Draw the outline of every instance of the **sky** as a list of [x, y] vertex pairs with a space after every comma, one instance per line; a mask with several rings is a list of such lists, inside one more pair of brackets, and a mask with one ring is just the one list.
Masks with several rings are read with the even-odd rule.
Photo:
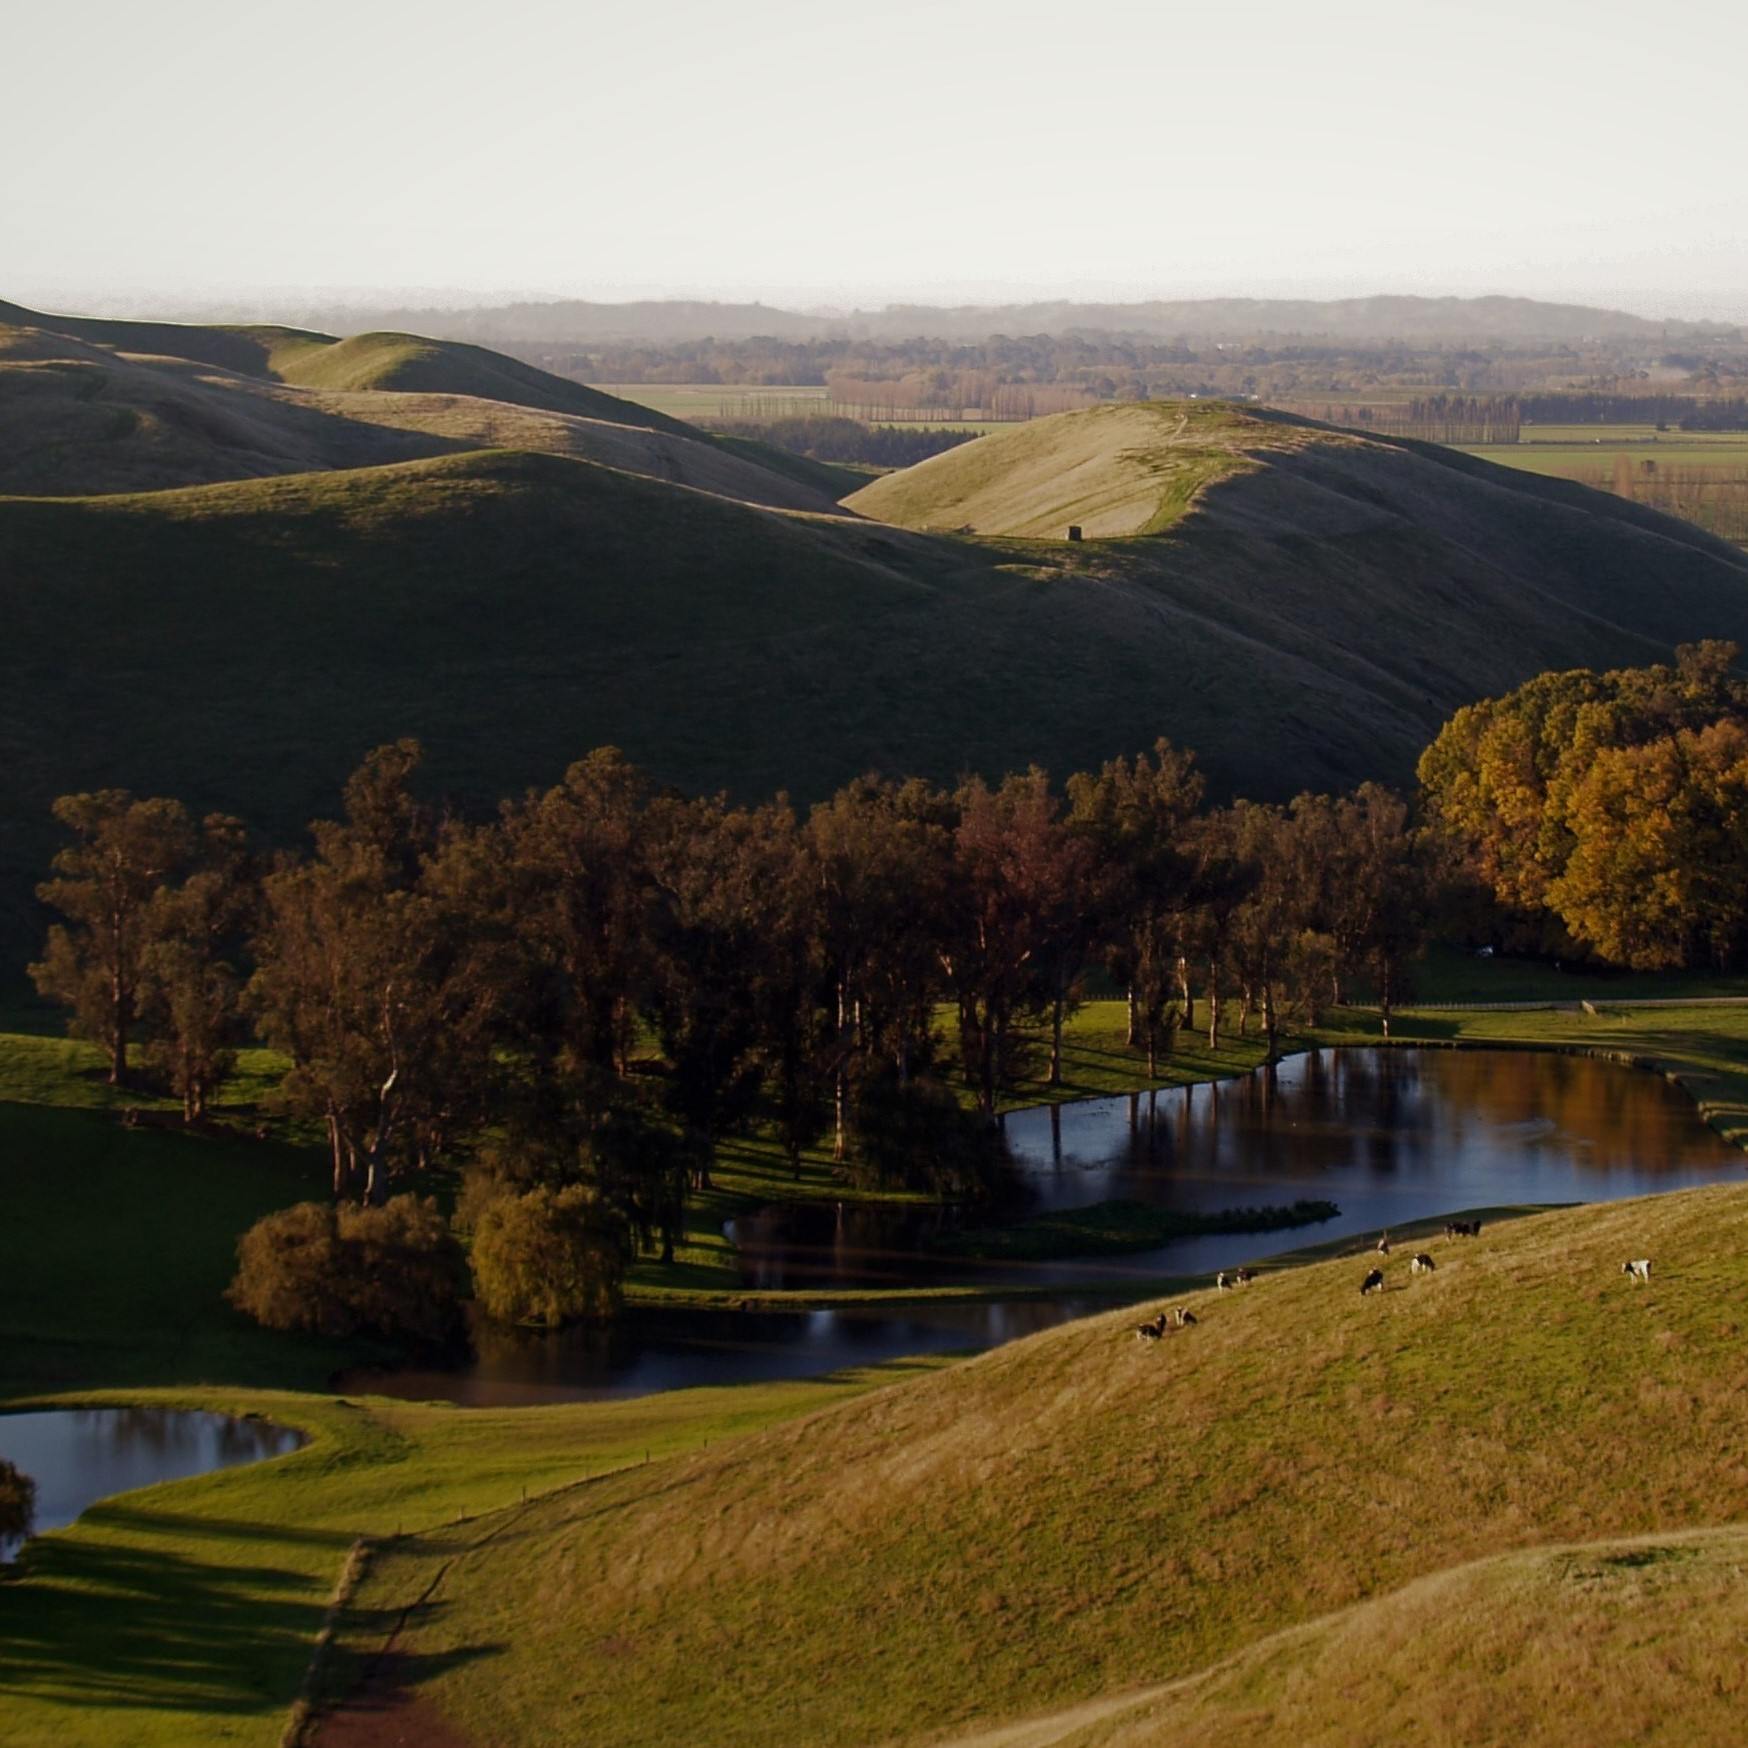
[[795, 308], [1017, 299], [1509, 293], [1609, 305], [1656, 315], [1748, 319], [1748, 122], [1742, 98], [1748, 11], [1738, 0], [1325, 0], [1145, 0], [887, 0], [857, 7], [826, 0], [306, 0], [293, 8], [249, 0], [69, 0], [9, 10], [0, 95], [0, 297], [67, 309], [247, 296], [458, 302], [527, 296], [760, 298]]

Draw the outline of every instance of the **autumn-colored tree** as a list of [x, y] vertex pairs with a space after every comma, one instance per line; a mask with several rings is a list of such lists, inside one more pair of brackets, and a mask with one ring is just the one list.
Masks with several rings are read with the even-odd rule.
[[23, 1541], [33, 1528], [37, 1488], [35, 1481], [9, 1461], [0, 1458], [0, 1544]]
[[182, 804], [163, 798], [137, 799], [123, 789], [66, 795], [54, 802], [53, 815], [75, 840], [54, 857], [54, 878], [38, 887], [38, 896], [67, 920], [50, 928], [42, 959], [28, 968], [39, 992], [69, 1008], [69, 1032], [104, 1048], [111, 1085], [127, 1081], [129, 1046], [139, 1014], [144, 959], [151, 940], [151, 912], [159, 888], [182, 868], [193, 847], [193, 831]]
[[851, 1084], [871, 1057], [887, 1061], [901, 1084], [928, 1060], [932, 1046], [932, 1010], [940, 979], [938, 939], [952, 863], [952, 802], [918, 782], [900, 786], [865, 777], [849, 784], [814, 809], [806, 826], [815, 881], [814, 909], [831, 1002], [834, 1156], [841, 1160], [847, 1155]]
[[627, 1244], [625, 1222], [593, 1188], [577, 1183], [564, 1188], [537, 1186], [525, 1192], [500, 1194], [487, 1202], [477, 1218], [470, 1258], [477, 1302], [487, 1315], [501, 1322], [542, 1324], [550, 1328], [578, 1320], [611, 1318], [619, 1307]]
[[1108, 965], [1128, 986], [1133, 1032], [1146, 1042], [1149, 1077], [1156, 1075], [1159, 1049], [1189, 1017], [1173, 998], [1182, 991], [1189, 942], [1187, 920], [1192, 894], [1192, 858], [1185, 831], [1201, 802], [1205, 784], [1190, 753], [1182, 753], [1161, 738], [1151, 756], [1110, 761], [1097, 773], [1078, 773], [1068, 781], [1072, 826], [1094, 851], [1086, 883], [1093, 937], [1106, 943]]
[[648, 780], [614, 748], [602, 748], [571, 766], [560, 784], [505, 807], [499, 853], [521, 956], [513, 989], [505, 993], [527, 1046], [560, 1076], [626, 1073], [639, 998], [649, 982], [651, 909], [656, 896], [646, 857], [644, 814], [651, 798]]
[[1066, 997], [1060, 958], [1064, 935], [1083, 926], [1084, 883], [1090, 860], [1088, 840], [1072, 833], [1043, 772], [1035, 769], [992, 788], [973, 778], [958, 790], [959, 820], [954, 839], [954, 867], [941, 958], [956, 1001], [962, 1065], [986, 1121], [993, 1121], [999, 1089], [1013, 1078], [1027, 1043], [1024, 1024], [1054, 1016], [1057, 1048], [1061, 1009]]
[[343, 1337], [366, 1333], [440, 1343], [454, 1338], [459, 1326], [460, 1251], [433, 1200], [403, 1194], [379, 1208], [302, 1203], [262, 1218], [238, 1242], [238, 1271], [226, 1294], [232, 1304], [267, 1327]]
[[1575, 842], [1563, 872], [1549, 887], [1548, 900], [1574, 932], [1608, 960], [1643, 970], [1704, 963], [1720, 968], [1741, 963], [1748, 950], [1748, 722], [1725, 720], [1636, 747], [1610, 749], [1596, 756], [1570, 796], [1566, 811]]
[[146, 1036], [145, 1058], [183, 1101], [184, 1120], [192, 1124], [204, 1116], [210, 1097], [234, 1065], [236, 1047], [244, 1035], [241, 959], [256, 897], [254, 870], [241, 821], [215, 814], [203, 823], [200, 846], [191, 871], [179, 883], [162, 885], [151, 900], [142, 964], [143, 990], [140, 1004]]
[[1670, 861], [1703, 844], [1728, 867], [1729, 823], [1716, 827], [1705, 810], [1732, 807], [1727, 738], [1704, 744], [1707, 732], [1748, 723], [1748, 686], [1734, 677], [1735, 645], [1709, 642], [1681, 647], [1674, 663], [1598, 674], [1583, 670], [1541, 676], [1510, 695], [1459, 711], [1420, 761], [1423, 802], [1432, 823], [1454, 844], [1508, 915], [1541, 919], [1551, 942], [1579, 942], [1609, 957], [1642, 964], [1692, 963], [1738, 952], [1727, 876], [1712, 891]]
[[282, 1091], [293, 1108], [323, 1119], [329, 1133], [335, 1194], [381, 1201], [396, 1175], [425, 1166], [476, 1119], [489, 1084], [498, 983], [480, 972], [476, 918], [453, 901], [454, 883], [445, 877], [444, 838], [410, 796], [406, 783], [419, 758], [418, 744], [405, 741], [372, 753], [345, 787], [345, 820], [315, 825], [315, 856], [268, 876], [250, 997], [264, 1040], [292, 1058]]
[[650, 1006], [667, 1062], [666, 1094], [668, 1107], [693, 1148], [698, 1188], [707, 1188], [716, 1142], [750, 1115], [760, 1087], [758, 987], [770, 932], [776, 925], [796, 826], [785, 798], [758, 808], [733, 808], [720, 797], [693, 801], [663, 799], [649, 809], [649, 862], [658, 899], [652, 927], [653, 973]]

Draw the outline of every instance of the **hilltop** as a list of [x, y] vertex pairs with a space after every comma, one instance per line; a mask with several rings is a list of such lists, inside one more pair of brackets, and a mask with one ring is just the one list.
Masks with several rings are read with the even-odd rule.
[[1294, 421], [1244, 412], [1221, 403], [1149, 402], [1097, 406], [1015, 425], [873, 482], [846, 501], [862, 514], [903, 526], [990, 535], [1061, 538], [1072, 524], [1088, 538], [1161, 533], [1176, 525], [1212, 484], [1258, 468], [1265, 452], [1283, 453], [1341, 439]]
[[[0, 690], [0, 938], [15, 961], [40, 932], [28, 896], [52, 849], [48, 802], [66, 790], [113, 783], [240, 813], [282, 843], [332, 804], [339, 780], [369, 746], [409, 732], [427, 741], [431, 782], [476, 808], [557, 774], [591, 745], [616, 743], [665, 782], [811, 800], [868, 768], [945, 779], [1042, 763], [1060, 775], [1168, 736], [1199, 751], [1217, 791], [1276, 797], [1378, 777], [1406, 783], [1418, 753], [1454, 709], [1552, 667], [1640, 663], [1698, 636], [1748, 639], [1748, 556], [1615, 497], [1436, 450], [1209, 406], [1100, 408], [986, 438], [858, 494], [859, 518], [733, 500], [832, 505], [770, 469], [706, 493], [660, 477], [665, 436], [465, 398], [360, 390], [344, 430], [442, 449], [393, 463], [251, 478], [187, 489], [76, 497], [0, 498]], [[1112, 475], [1111, 515], [1163, 533], [1066, 543], [1055, 455]], [[1050, 527], [1055, 539], [933, 535], [944, 488], [971, 468], [997, 527]], [[613, 437], [596, 455], [526, 453], [530, 420], [569, 443], [580, 431]], [[1195, 436], [1140, 467], [1134, 429], [1171, 432]], [[746, 465], [732, 452], [672, 440], [690, 467]]]
[[691, 425], [476, 347], [386, 333], [340, 339], [293, 329], [195, 327], [51, 317], [0, 304], [0, 492], [62, 496], [162, 489], [273, 475], [389, 464], [492, 446], [575, 456], [694, 489], [789, 509], [832, 510], [833, 474], [753, 444], [717, 442]]
[[[612, 1739], [630, 1748], [682, 1739], [734, 1744], [997, 1743], [994, 1725], [1198, 1674], [1239, 1653], [1208, 1690], [1154, 1698], [1155, 1711], [1030, 1738], [1146, 1744], [1203, 1739], [1170, 1727], [1267, 1711], [1283, 1742], [1337, 1739], [1297, 1724], [1346, 1725], [1344, 1740], [1394, 1740], [1410, 1714], [1434, 1742], [1473, 1741], [1475, 1668], [1486, 1670], [1488, 1724], [1509, 1716], [1529, 1744], [1589, 1744], [1597, 1722], [1645, 1717], [1662, 1687], [1718, 1700], [1682, 1715], [1684, 1741], [1731, 1741], [1742, 1672], [1728, 1651], [1741, 1616], [1726, 1566], [1687, 1536], [1748, 1517], [1744, 1359], [1729, 1308], [1748, 1285], [1748, 1192], [1732, 1186], [1556, 1213], [1485, 1229], [1479, 1241], [1429, 1241], [1439, 1272], [1412, 1281], [1399, 1253], [1385, 1294], [1361, 1299], [1357, 1258], [1270, 1273], [1241, 1294], [1190, 1296], [1201, 1322], [1153, 1346], [1129, 1331], [1148, 1306], [1076, 1322], [655, 1473], [634, 1468], [492, 1518], [384, 1547], [357, 1598], [351, 1649], [368, 1656], [399, 1618], [395, 1652], [426, 1713], [482, 1743]], [[1616, 1672], [1609, 1695], [1563, 1704], [1561, 1675], [1582, 1679], [1605, 1628], [1636, 1657]], [[1656, 1258], [1651, 1289], [1622, 1278], [1621, 1257]], [[1578, 1544], [1562, 1558], [1515, 1553]]]

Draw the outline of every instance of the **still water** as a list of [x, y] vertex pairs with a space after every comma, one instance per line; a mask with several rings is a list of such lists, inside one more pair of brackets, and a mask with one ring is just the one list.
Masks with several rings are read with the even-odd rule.
[[[255, 1418], [236, 1418], [219, 1414], [132, 1407], [0, 1414], [0, 1456], [36, 1481], [34, 1530], [37, 1534], [68, 1525], [97, 1500], [160, 1482], [181, 1479], [290, 1452], [307, 1441], [302, 1433]], [[0, 1540], [0, 1557], [10, 1557], [14, 1547]]]
[[[460, 1370], [353, 1374], [346, 1387], [487, 1404], [644, 1394], [684, 1386], [811, 1375], [906, 1354], [989, 1346], [1096, 1308], [1075, 1286], [1144, 1284], [1149, 1278], [1207, 1271], [1351, 1234], [1475, 1207], [1614, 1199], [1705, 1184], [1742, 1174], [1745, 1157], [1702, 1124], [1689, 1097], [1657, 1076], [1583, 1058], [1534, 1053], [1349, 1049], [1308, 1053], [1236, 1081], [1010, 1113], [1003, 1123], [1012, 1164], [997, 1213], [781, 1204], [729, 1223], [749, 1289], [830, 1289], [960, 1282], [1051, 1290], [1050, 1297], [1004, 1303], [785, 1313], [635, 1313], [608, 1337], [589, 1332], [485, 1334], [474, 1362]], [[1339, 1218], [1297, 1230], [1185, 1238], [1144, 1254], [1076, 1261], [985, 1264], [930, 1253], [929, 1237], [965, 1219], [980, 1224], [1121, 1198], [1192, 1211], [1322, 1199], [1339, 1204]]]

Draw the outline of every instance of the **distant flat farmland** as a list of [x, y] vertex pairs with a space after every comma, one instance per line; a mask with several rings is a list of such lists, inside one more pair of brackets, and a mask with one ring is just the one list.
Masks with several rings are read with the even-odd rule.
[[1525, 425], [1520, 443], [1463, 447], [1463, 452], [1506, 466], [1607, 490], [1691, 522], [1724, 539], [1748, 546], [1748, 432], [1659, 432], [1651, 425]]
[[[856, 409], [832, 404], [827, 388], [817, 385], [683, 385], [630, 383], [602, 390], [635, 404], [693, 423], [760, 421], [835, 414], [860, 418]], [[945, 418], [936, 413], [920, 412], [913, 417], [883, 415], [866, 422], [900, 427], [923, 424], [937, 429], [985, 431], [1004, 428], [1010, 421]]]

